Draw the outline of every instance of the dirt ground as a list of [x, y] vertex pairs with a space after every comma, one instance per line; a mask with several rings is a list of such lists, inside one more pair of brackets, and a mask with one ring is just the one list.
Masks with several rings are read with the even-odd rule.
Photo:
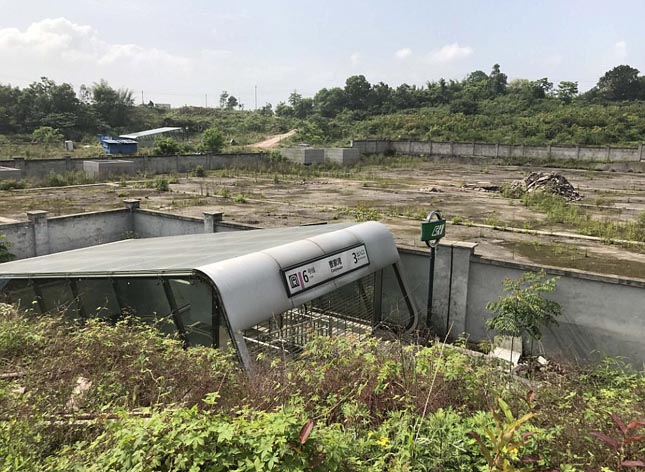
[[[577, 228], [549, 222], [544, 214], [528, 208], [519, 201], [503, 197], [500, 193], [463, 188], [466, 183], [484, 186], [499, 186], [524, 177], [533, 169], [527, 167], [466, 165], [417, 159], [412, 162], [393, 158], [390, 162], [374, 164], [366, 163], [346, 170], [332, 169], [307, 172], [258, 169], [230, 169], [210, 172], [207, 177], [177, 176], [168, 193], [144, 187], [140, 181], [76, 187], [0, 191], [0, 217], [5, 221], [26, 220], [26, 210], [50, 210], [51, 216], [103, 209], [120, 208], [125, 198], [140, 198], [142, 208], [161, 210], [183, 215], [201, 217], [203, 211], [216, 209], [224, 212], [225, 220], [264, 227], [289, 226], [322, 222], [353, 221], [364, 219], [379, 219], [391, 228], [400, 246], [426, 248], [419, 240], [420, 222], [430, 210], [439, 209], [445, 218], [461, 220], [462, 224], [449, 224], [446, 239], [478, 243], [476, 254], [503, 259], [544, 264], [645, 279], [645, 246], [608, 244], [598, 241], [576, 237]], [[589, 171], [565, 169], [560, 171], [584, 196], [584, 200], [571, 204], [580, 205], [594, 218], [622, 222], [633, 221], [645, 208], [645, 174]], [[503, 231], [495, 228], [503, 227], [567, 233], [572, 236], [550, 236]]]

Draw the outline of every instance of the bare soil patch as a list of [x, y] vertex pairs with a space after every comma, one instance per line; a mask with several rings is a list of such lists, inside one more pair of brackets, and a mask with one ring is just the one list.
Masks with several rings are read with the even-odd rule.
[[[322, 222], [351, 221], [376, 217], [392, 228], [398, 244], [408, 247], [425, 248], [419, 240], [420, 221], [430, 210], [440, 209], [445, 218], [462, 220], [462, 224], [448, 226], [447, 239], [478, 242], [476, 253], [485, 256], [607, 273], [645, 279], [645, 248], [637, 246], [625, 247], [580, 239], [519, 234], [468, 225], [473, 223], [575, 233], [578, 228], [549, 222], [544, 214], [523, 205], [520, 201], [503, 197], [500, 193], [478, 190], [478, 182], [500, 187], [525, 177], [536, 168], [513, 166], [483, 166], [391, 158], [391, 162], [367, 163], [348, 169], [306, 169], [302, 170], [232, 169], [211, 172], [204, 179], [181, 175], [168, 193], [142, 187], [141, 183], [109, 184], [99, 186], [38, 189], [0, 192], [0, 217], [24, 220], [29, 209], [49, 210], [53, 215], [123, 207], [122, 199], [140, 197], [142, 208], [162, 210], [188, 216], [201, 217], [203, 211], [216, 209], [225, 213], [225, 220], [264, 227], [289, 226]], [[636, 173], [599, 172], [567, 169], [560, 171], [585, 198], [570, 205], [580, 205], [593, 218], [624, 222], [635, 220], [645, 208], [645, 175]]]

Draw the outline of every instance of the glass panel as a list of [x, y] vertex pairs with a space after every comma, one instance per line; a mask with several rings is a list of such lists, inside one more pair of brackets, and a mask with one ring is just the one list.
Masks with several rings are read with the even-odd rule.
[[38, 304], [38, 300], [31, 281], [24, 279], [1, 279], [0, 284], [3, 292], [0, 298], [3, 302], [16, 305], [25, 310], [32, 310], [36, 312], [40, 312], [40, 308]]
[[76, 282], [78, 293], [84, 316], [91, 318], [96, 317], [106, 319], [117, 318], [120, 314], [120, 308], [112, 284], [112, 279], [81, 279]]
[[66, 315], [74, 317], [79, 316], [77, 303], [71, 289], [69, 279], [42, 279], [40, 280], [34, 280], [37, 292], [42, 297], [43, 307], [46, 312], [51, 312], [60, 311]]
[[204, 345], [209, 346], [213, 345], [213, 330], [212, 321], [213, 317], [212, 308], [212, 293], [210, 285], [196, 278], [190, 280], [186, 279], [170, 279], [169, 284], [173, 294], [178, 310], [178, 316], [182, 323], [185, 330], [186, 338], [190, 345]]
[[171, 316], [171, 309], [165, 293], [162, 281], [157, 278], [153, 279], [149, 278], [114, 278], [114, 284], [116, 294], [121, 306], [121, 311], [123, 315], [132, 315], [148, 323], [153, 324], [159, 329], [166, 334], [173, 335], [177, 333], [177, 328]]
[[405, 327], [412, 316], [409, 310], [403, 293], [395, 274], [392, 266], [387, 266], [383, 271], [382, 307], [382, 318], [383, 322]]

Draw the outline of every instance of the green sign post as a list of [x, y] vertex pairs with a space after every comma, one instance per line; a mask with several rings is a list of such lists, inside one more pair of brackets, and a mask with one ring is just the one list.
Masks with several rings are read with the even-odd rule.
[[435, 249], [441, 238], [445, 237], [446, 229], [446, 220], [442, 218], [438, 211], [432, 211], [421, 225], [421, 240], [425, 242], [430, 249], [430, 259], [429, 278], [426, 323], [426, 327], [430, 327], [433, 297], [434, 279], [435, 255]]

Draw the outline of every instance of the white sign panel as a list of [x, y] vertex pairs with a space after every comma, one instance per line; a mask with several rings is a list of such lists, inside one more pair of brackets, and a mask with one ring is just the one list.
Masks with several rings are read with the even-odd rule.
[[288, 269], [283, 272], [287, 289], [288, 295], [292, 296], [323, 283], [334, 279], [364, 266], [369, 265], [369, 259], [365, 245], [363, 244], [334, 254], [310, 261]]

